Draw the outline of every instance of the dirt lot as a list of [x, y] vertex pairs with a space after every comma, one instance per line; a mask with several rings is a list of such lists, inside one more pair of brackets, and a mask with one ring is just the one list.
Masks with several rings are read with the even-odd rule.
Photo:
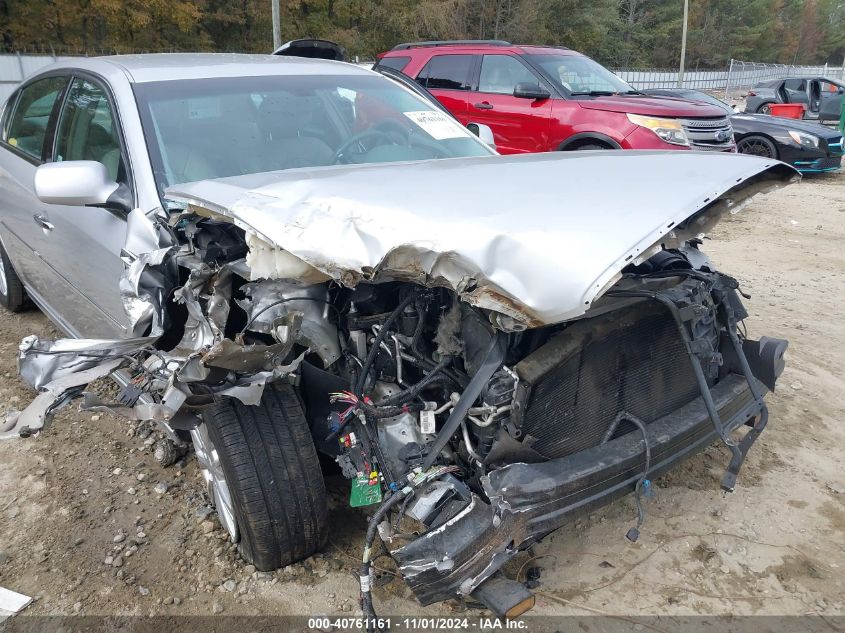
[[[719, 481], [729, 453], [715, 445], [657, 483], [657, 498], [647, 501], [647, 518], [639, 543], [631, 544], [623, 536], [636, 519], [632, 499], [624, 499], [560, 531], [517, 560], [510, 575], [541, 567], [537, 613], [558, 614], [843, 614], [845, 590], [845, 414], [845, 321], [845, 174], [813, 178], [756, 200], [750, 208], [722, 224], [705, 247], [722, 269], [738, 277], [750, 295], [748, 331], [790, 339], [788, 368], [770, 401], [771, 423], [749, 456], [734, 494], [720, 492]], [[28, 614], [353, 614], [358, 611], [355, 572], [364, 526], [363, 516], [346, 508], [347, 484], [331, 481], [334, 533], [326, 553], [272, 574], [257, 574], [236, 557], [212, 515], [208, 516], [194, 460], [162, 470], [149, 453], [150, 431], [113, 418], [79, 413], [73, 404], [58, 415], [51, 430], [37, 437], [0, 443], [0, 585], [38, 597]], [[15, 350], [24, 334], [57, 335], [41, 313], [0, 314], [0, 410], [22, 407], [32, 395], [15, 374]], [[463, 608], [457, 604], [420, 608], [402, 582], [386, 572], [375, 595], [380, 614], [437, 614]], [[376, 564], [389, 572], [391, 560], [382, 556]]]

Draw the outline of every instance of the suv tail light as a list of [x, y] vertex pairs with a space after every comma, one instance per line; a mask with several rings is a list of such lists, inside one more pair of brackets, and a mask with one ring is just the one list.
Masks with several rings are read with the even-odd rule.
[[753, 91], [749, 91], [747, 94], [748, 97], [753, 97], [758, 95]]

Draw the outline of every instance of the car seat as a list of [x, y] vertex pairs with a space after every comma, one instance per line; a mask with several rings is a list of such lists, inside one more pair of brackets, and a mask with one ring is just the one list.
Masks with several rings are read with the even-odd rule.
[[301, 167], [330, 165], [333, 161], [334, 151], [328, 144], [312, 135], [308, 135], [307, 130], [313, 119], [313, 110], [321, 104], [314, 98], [278, 92], [266, 96], [259, 107], [259, 118], [261, 129], [266, 138], [264, 159], [268, 169], [283, 169]]

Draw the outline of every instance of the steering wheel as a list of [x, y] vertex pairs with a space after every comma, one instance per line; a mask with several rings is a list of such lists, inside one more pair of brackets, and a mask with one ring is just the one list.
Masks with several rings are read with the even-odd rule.
[[335, 153], [333, 160], [334, 164], [346, 163], [348, 158], [347, 153], [356, 143], [359, 147], [359, 154], [364, 153], [363, 141], [367, 139], [385, 139], [390, 141], [391, 137], [390, 133], [375, 128], [371, 128], [355, 134], [340, 146]]

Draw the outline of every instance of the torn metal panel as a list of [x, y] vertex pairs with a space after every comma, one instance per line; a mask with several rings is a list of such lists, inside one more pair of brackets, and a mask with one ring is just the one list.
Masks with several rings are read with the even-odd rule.
[[[496, 311], [530, 328], [580, 317], [623, 267], [645, 256], [659, 243], [676, 244], [707, 231], [723, 215], [739, 209], [748, 197], [762, 190], [787, 184], [799, 175], [781, 162], [748, 156], [689, 152], [623, 152], [585, 154], [556, 153], [333, 167], [267, 173], [177, 185], [168, 190], [167, 197], [186, 202], [209, 217], [226, 217], [242, 229], [351, 288], [363, 280], [402, 280], [454, 289], [469, 304]], [[413, 194], [435, 182], [442, 195], [437, 200]], [[251, 238], [263, 250], [249, 261], [266, 259], [267, 247]], [[626, 183], [614, 193], [601, 183]], [[273, 276], [273, 263], [261, 270]], [[504, 321], [499, 327], [517, 330]], [[530, 203], [523, 193], [531, 191]]]
[[136, 334], [149, 330], [150, 335], [162, 334], [164, 320], [162, 316], [164, 296], [167, 288], [166, 275], [161, 269], [175, 248], [167, 247], [143, 253], [128, 262], [126, 269], [119, 282], [119, 290], [124, 310], [128, 316], [131, 331]]
[[39, 395], [16, 417], [14, 426], [0, 434], [0, 439], [28, 436], [43, 429], [56, 411], [69, 402], [72, 397], [80, 392], [81, 388], [94, 380], [107, 376], [120, 367], [126, 361], [122, 358], [101, 359], [93, 366], [73, 372], [66, 373], [59, 378], [42, 386]]
[[285, 357], [292, 347], [293, 341], [271, 345], [247, 345], [239, 344], [229, 339], [223, 339], [212, 347], [202, 358], [203, 364], [212, 367], [216, 367], [244, 373], [251, 373], [269, 370], [275, 365], [277, 360]]
[[209, 325], [216, 339], [221, 340], [225, 334], [225, 327], [229, 317], [232, 294], [232, 280], [233, 270], [241, 261], [221, 266], [214, 277], [212, 292], [208, 302], [207, 310]]
[[260, 282], [252, 282], [244, 285], [241, 290], [247, 295], [247, 299], [237, 301], [238, 305], [246, 312], [249, 330], [261, 333], [271, 334], [279, 340], [279, 336], [276, 330], [280, 319], [296, 312], [302, 316], [294, 341], [308, 347], [320, 357], [325, 367], [329, 366], [341, 356], [337, 328], [331, 321], [328, 288], [325, 284], [303, 287], [299, 285], [278, 280], [268, 280]]
[[271, 371], [260, 372], [244, 378], [231, 387], [218, 391], [217, 394], [236, 398], [246, 405], [256, 405], [260, 403], [264, 388], [267, 384], [289, 376], [298, 369], [309, 350], [306, 350], [287, 365], [278, 366]]
[[174, 292], [174, 300], [184, 304], [188, 313], [188, 318], [184, 326], [184, 334], [179, 344], [167, 355], [175, 359], [183, 360], [191, 355], [203, 349], [209, 348], [218, 339], [210, 323], [204, 312], [199, 300], [198, 288], [205, 284], [207, 280], [211, 275], [211, 270], [207, 268], [199, 271], [191, 271], [188, 281]]
[[160, 207], [145, 213], [137, 207], [127, 215], [126, 236], [121, 256], [126, 268], [119, 282], [119, 289], [124, 309], [129, 318], [130, 331], [136, 336], [161, 334], [164, 326], [164, 298], [175, 276], [175, 268], [169, 257], [175, 250], [175, 240], [165, 220], [167, 216]]
[[53, 413], [81, 391], [83, 387], [92, 381], [106, 376], [132, 361], [132, 356], [152, 347], [156, 337], [147, 337], [119, 340], [77, 339], [42, 340], [34, 335], [23, 339], [19, 348], [18, 363], [20, 376], [41, 393], [14, 419], [14, 424], [5, 423], [0, 438], [5, 438], [32, 434], [42, 429], [49, 421]]
[[122, 359], [143, 349], [150, 348], [156, 339], [152, 337], [146, 337], [120, 340], [96, 339], [71, 339], [43, 340], [33, 335], [24, 338], [19, 346], [18, 367], [21, 377], [35, 389], [41, 391], [49, 383], [66, 376], [75, 374], [109, 360], [117, 358]]
[[123, 256], [132, 259], [136, 258], [143, 254], [150, 253], [159, 249], [173, 244], [172, 236], [162, 232], [162, 227], [166, 227], [166, 213], [160, 208], [154, 209], [148, 213], [144, 213], [141, 209], [135, 208], [127, 215], [126, 222], [127, 226], [123, 252]]

